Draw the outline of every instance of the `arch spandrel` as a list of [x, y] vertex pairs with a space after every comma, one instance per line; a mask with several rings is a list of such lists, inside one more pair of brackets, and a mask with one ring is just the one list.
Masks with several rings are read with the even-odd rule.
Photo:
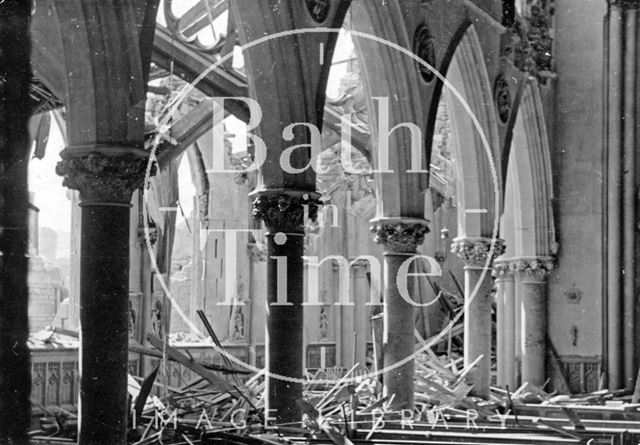
[[[352, 25], [356, 30], [373, 34], [407, 48], [414, 49], [416, 31], [426, 27], [434, 53], [431, 62], [439, 72], [446, 74], [453, 57], [457, 52], [462, 73], [460, 81], [470, 93], [468, 101], [489, 141], [494, 160], [499, 152], [500, 131], [497, 127], [491, 79], [498, 70], [500, 35], [505, 30], [500, 23], [500, 12], [491, 5], [479, 5], [475, 3], [429, 2], [368, 2], [360, 0], [353, 3], [355, 19]], [[375, 43], [356, 39], [362, 56], [363, 74], [369, 97], [393, 95], [398, 98], [411, 97], [410, 104], [397, 103], [392, 110], [395, 122], [416, 122], [420, 127], [425, 139], [424, 158], [429, 159], [438, 105], [443, 85], [437, 78], [425, 79], [419, 74], [415, 63], [391, 49]], [[389, 164], [394, 174], [378, 174], [376, 179], [379, 198], [378, 217], [390, 217], [402, 214], [416, 216], [424, 213], [424, 208], [415, 197], [426, 189], [428, 175], [405, 175], [409, 161], [408, 157], [392, 154]], [[469, 231], [471, 236], [488, 236], [492, 231], [495, 213], [492, 208], [474, 230]], [[476, 189], [494, 190], [489, 168], [483, 164], [481, 172], [474, 174]], [[469, 202], [476, 202], [479, 208], [494, 207], [491, 197], [485, 206], [477, 198], [467, 197]], [[377, 125], [374, 125], [373, 163], [375, 168], [379, 151], [375, 146]], [[393, 134], [394, 144], [402, 146], [408, 142], [402, 136]], [[470, 27], [479, 28], [483, 32], [469, 31]], [[371, 114], [376, 115], [375, 109], [370, 101]], [[496, 170], [500, 171], [499, 162], [495, 162]], [[477, 139], [475, 145], [481, 144]]]
[[69, 143], [71, 147], [118, 146], [142, 147], [143, 142], [144, 114], [147, 67], [143, 67], [150, 58], [157, 0], [142, 2], [127, 1], [116, 6], [111, 2], [69, 0], [62, 2], [50, 2], [37, 7], [33, 22], [34, 52], [36, 56], [44, 53], [45, 57], [36, 64], [36, 72], [57, 96], [62, 98], [66, 108]]
[[[295, 33], [264, 42], [244, 51], [244, 56], [250, 95], [262, 108], [262, 120], [256, 132], [264, 141], [267, 147], [266, 160], [261, 169], [258, 189], [276, 189], [315, 190], [315, 173], [310, 167], [301, 173], [286, 172], [279, 161], [282, 151], [294, 145], [309, 143], [309, 133], [301, 127], [294, 129], [294, 138], [290, 141], [283, 141], [283, 130], [289, 125], [295, 123], [309, 123], [321, 128], [324, 106], [326, 84], [336, 40], [337, 33]], [[327, 2], [328, 7], [322, 21], [315, 21], [305, 2], [293, 1], [284, 2], [273, 0], [257, 2], [253, 0], [241, 0], [231, 3], [231, 12], [236, 22], [241, 44], [245, 44], [266, 36], [294, 30], [319, 26], [340, 29], [351, 0], [336, 0]], [[298, 149], [292, 153], [291, 160], [295, 168], [308, 165], [309, 157], [307, 150]], [[272, 14], [275, 9], [279, 14]]]
[[483, 132], [488, 146], [488, 150], [470, 116], [460, 100], [450, 91], [445, 92], [444, 97], [450, 112], [453, 140], [453, 146], [458, 178], [457, 193], [459, 210], [458, 215], [459, 222], [458, 237], [494, 237], [496, 226], [496, 190], [500, 200], [501, 184], [496, 153], [499, 146], [499, 135], [496, 112], [489, 75], [480, 46], [480, 41], [474, 26], [469, 26], [461, 39], [446, 73], [447, 79], [465, 100]]
[[[482, 67], [486, 72], [491, 84], [499, 70], [499, 61], [501, 36], [506, 32], [506, 28], [502, 25], [502, 6], [499, 2], [475, 0], [469, 1], [452, 2], [445, 0], [436, 0], [429, 2], [425, 2], [423, 7], [424, 13], [420, 20], [424, 22], [433, 36], [436, 52], [436, 66], [440, 73], [446, 74], [453, 57], [468, 29], [471, 25], [475, 29], [474, 42], [474, 50], [482, 60]], [[442, 93], [443, 83], [435, 80], [432, 85], [427, 86], [427, 90], [432, 90], [429, 99], [431, 105], [429, 112], [429, 136], [433, 130], [432, 126], [436, 116], [439, 98]]]
[[512, 141], [513, 152], [508, 164], [506, 192], [511, 198], [509, 202], [505, 201], [505, 214], [509, 213], [513, 221], [513, 245], [507, 247], [507, 256], [519, 257], [524, 256], [535, 256], [537, 252], [536, 243], [536, 206], [530, 152], [531, 148], [527, 142], [527, 136], [522, 125], [522, 118], [517, 118]]
[[507, 157], [503, 161], [508, 167], [506, 174], [505, 194], [511, 197], [505, 202], [504, 220], [509, 221], [501, 231], [505, 232], [505, 236], [514, 240], [513, 244], [507, 247], [506, 257], [550, 257], [557, 253], [556, 236], [552, 205], [553, 191], [548, 138], [538, 84], [531, 77], [523, 88], [522, 97], [513, 129], [513, 135]]
[[45, 1], [47, 2], [38, 3], [32, 18], [31, 32], [32, 46], [32, 62], [34, 73], [58, 98], [67, 97], [67, 86], [65, 81], [66, 73], [66, 68], [64, 61], [62, 39], [59, 20], [51, 20], [51, 16], [54, 6], [52, 0]]
[[[451, 2], [434, 0], [425, 4], [425, 22], [432, 31], [437, 47], [437, 67], [442, 74], [447, 74], [455, 53], [460, 60], [465, 72], [471, 72], [466, 76], [465, 83], [470, 86], [475, 76], [480, 75], [482, 94], [478, 95], [478, 85], [473, 87], [476, 92], [469, 102], [480, 97], [482, 103], [472, 104], [472, 108], [478, 111], [477, 115], [489, 138], [500, 183], [504, 183], [504, 171], [506, 167], [499, 160], [509, 134], [507, 129], [513, 126], [513, 121], [504, 126], [498, 118], [496, 107], [496, 80], [502, 74], [511, 90], [509, 107], [516, 107], [517, 93], [520, 83], [526, 76], [516, 69], [512, 70], [505, 69], [502, 49], [509, 31], [503, 24], [503, 11], [501, 2], [483, 1], [479, 0], [459, 2]], [[438, 100], [431, 100], [428, 133], [431, 137], [438, 107]], [[443, 84], [437, 81], [434, 88], [434, 97], [441, 97]], [[499, 206], [503, 206], [501, 196]]]
[[[382, 172], [375, 174], [377, 201], [376, 218], [397, 218], [401, 217], [424, 218], [424, 198], [422, 194], [428, 187], [428, 175], [426, 171], [429, 158], [429, 150], [424, 142], [426, 129], [425, 104], [425, 90], [420, 85], [418, 65], [413, 59], [389, 46], [356, 36], [354, 42], [359, 56], [372, 124], [372, 158], [373, 168]], [[412, 49], [412, 36], [408, 33], [404, 15], [407, 11], [398, 0], [384, 3], [358, 0], [353, 3], [353, 20], [351, 24], [354, 30], [372, 35], [408, 49]], [[372, 98], [388, 99], [389, 111], [389, 129], [400, 123], [416, 124], [422, 134], [421, 165], [419, 173], [408, 173], [412, 168], [410, 135], [408, 129], [400, 129], [390, 133], [389, 142], [388, 165], [384, 165], [384, 157], [380, 152], [378, 145], [380, 123], [378, 119], [380, 101]]]
[[503, 61], [499, 72], [494, 80], [493, 86], [498, 116], [498, 127], [500, 140], [499, 151], [500, 161], [500, 168], [503, 190], [506, 183], [509, 157], [512, 144], [514, 129], [522, 99], [523, 94], [530, 80], [528, 74], [521, 71], [510, 63]]

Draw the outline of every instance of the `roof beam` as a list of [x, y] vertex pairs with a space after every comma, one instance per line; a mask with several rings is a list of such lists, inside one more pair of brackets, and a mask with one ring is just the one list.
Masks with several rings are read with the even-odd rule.
[[212, 21], [217, 19], [223, 13], [228, 10], [227, 0], [201, 0], [177, 20], [177, 28], [181, 35], [188, 39], [192, 39], [207, 26], [212, 25]]

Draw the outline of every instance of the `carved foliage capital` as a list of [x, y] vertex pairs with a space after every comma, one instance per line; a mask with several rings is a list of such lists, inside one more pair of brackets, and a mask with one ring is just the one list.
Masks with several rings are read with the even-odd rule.
[[530, 259], [517, 259], [511, 262], [511, 267], [514, 272], [520, 272], [526, 276], [542, 280], [546, 279], [550, 272], [556, 268], [556, 261], [552, 258], [532, 258]]
[[63, 186], [79, 191], [83, 202], [124, 203], [129, 205], [133, 191], [143, 186], [148, 163], [148, 159], [133, 155], [124, 155], [110, 156], [100, 153], [92, 153], [79, 156], [68, 157], [59, 162], [56, 167], [56, 173], [64, 177]]
[[267, 253], [265, 248], [253, 243], [247, 244], [247, 252], [251, 261], [254, 262], [262, 262], [266, 261]]
[[395, 223], [383, 223], [375, 223], [370, 229], [374, 236], [374, 242], [384, 245], [385, 248], [393, 252], [408, 253], [412, 253], [416, 251], [417, 247], [423, 243], [425, 236], [429, 231], [428, 227], [424, 224], [416, 223], [399, 222]]
[[500, 121], [504, 124], [506, 124], [511, 114], [512, 106], [512, 100], [508, 82], [503, 74], [501, 72], [496, 78], [494, 86], [494, 98]]
[[304, 233], [305, 225], [307, 221], [315, 221], [317, 217], [320, 201], [307, 195], [299, 196], [290, 196], [286, 194], [274, 196], [260, 195], [253, 201], [253, 217], [264, 222], [270, 232]]
[[493, 277], [498, 279], [507, 277], [513, 274], [513, 270], [511, 267], [511, 262], [498, 259], [493, 262]]
[[[505, 245], [503, 240], [499, 239], [492, 240], [488, 239], [469, 240], [469, 239], [454, 240], [451, 246], [451, 252], [457, 255], [464, 261], [466, 266], [473, 267], [482, 268], [486, 266], [490, 267], [492, 262], [499, 256], [503, 254], [505, 250]], [[491, 249], [493, 244], [493, 250]]]

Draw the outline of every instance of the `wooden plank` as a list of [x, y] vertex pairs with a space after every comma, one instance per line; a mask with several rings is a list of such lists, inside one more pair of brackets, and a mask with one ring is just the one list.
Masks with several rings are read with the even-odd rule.
[[335, 445], [353, 445], [353, 443], [347, 438], [334, 426], [324, 417], [310, 404], [304, 400], [300, 400], [298, 403], [304, 413], [314, 420], [319, 427]]
[[164, 350], [168, 357], [170, 357], [180, 363], [188, 369], [199, 375], [207, 380], [219, 389], [236, 397], [241, 397], [237, 390], [233, 388], [230, 384], [207, 369], [202, 365], [196, 362], [169, 345], [164, 344], [162, 340], [150, 334], [146, 338], [152, 345], [160, 350]]
[[548, 350], [552, 358], [552, 360], [556, 367], [561, 378], [562, 383], [564, 387], [560, 392], [571, 392], [570, 387], [566, 376], [564, 371], [560, 357], [552, 341], [547, 333], [546, 339]]
[[[208, 57], [176, 39], [166, 27], [156, 23], [156, 31], [154, 41], [154, 50], [152, 56], [152, 61], [167, 71], [173, 70], [174, 74], [179, 76], [188, 82], [192, 82], [202, 73], [209, 69], [214, 62], [213, 58]], [[210, 72], [195, 86], [209, 97], [249, 97], [248, 90], [245, 78], [240, 74], [226, 70], [220, 66]], [[245, 122], [249, 121], [249, 110], [245, 103], [237, 101], [226, 101], [225, 105], [228, 111]]]
[[178, 31], [187, 39], [193, 39], [203, 29], [207, 26], [212, 26], [211, 19], [216, 20], [223, 12], [227, 10], [227, 2], [223, 0], [201, 0], [195, 5], [181, 16], [178, 21]]
[[154, 385], [153, 384], [155, 380], [160, 367], [160, 363], [159, 362], [155, 368], [150, 375], [145, 378], [135, 401], [134, 410], [136, 419], [140, 419], [142, 416], [145, 407], [146, 401]]
[[544, 420], [539, 418], [533, 420], [533, 422], [547, 427], [560, 434], [572, 439], [577, 440], [581, 442], [587, 442], [583, 438], [566, 430], [560, 425], [558, 425], [548, 420]]
[[174, 140], [174, 144], [161, 144], [156, 157], [161, 168], [169, 165], [171, 161], [178, 157], [182, 152], [210, 130], [214, 124], [213, 120], [214, 102], [209, 99], [204, 99], [172, 125], [171, 130], [171, 136]]
[[[159, 352], [142, 346], [138, 343], [130, 340], [128, 348], [130, 352], [142, 354], [157, 358], [164, 358], [163, 354]], [[252, 374], [253, 372], [249, 370], [236, 369], [232, 366], [227, 367], [219, 365], [211, 364], [203, 365], [204, 367], [210, 370], [218, 371], [230, 374]], [[74, 338], [79, 338], [79, 332], [56, 327], [54, 327], [53, 332], [57, 334], [65, 335]], [[171, 357], [167, 357], [171, 361], [178, 361]]]
[[570, 422], [573, 426], [576, 431], [584, 431], [585, 427], [576, 413], [571, 409], [567, 407], [562, 407], [562, 411], [566, 414]]
[[483, 355], [479, 355], [471, 364], [464, 368], [462, 372], [459, 374], [454, 386], [456, 386], [461, 383], [466, 376], [480, 361], [483, 357]]

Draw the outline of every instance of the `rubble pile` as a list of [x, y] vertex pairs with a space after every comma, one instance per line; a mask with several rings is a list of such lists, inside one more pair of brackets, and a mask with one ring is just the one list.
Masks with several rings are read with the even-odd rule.
[[[513, 393], [494, 387], [488, 400], [473, 396], [473, 387], [465, 379], [476, 363], [463, 367], [461, 358], [438, 355], [428, 348], [417, 356], [415, 370], [415, 410], [398, 409], [392, 397], [384, 396], [379, 377], [356, 365], [347, 370], [320, 370], [308, 375], [303, 397], [298, 403], [303, 415], [303, 421], [295, 424], [277, 425], [265, 419], [264, 371], [254, 373], [237, 367], [227, 361], [221, 365], [204, 364], [150, 336], [149, 341], [157, 349], [152, 351], [136, 346], [136, 350], [157, 356], [180, 363], [197, 375], [192, 381], [180, 387], [171, 387], [163, 382], [161, 364], [144, 378], [129, 377], [130, 412], [127, 443], [138, 445], [165, 444], [333, 444], [337, 445], [399, 443], [432, 444], [458, 443], [559, 444], [573, 443], [630, 445], [640, 443], [640, 406], [637, 402], [640, 391], [600, 391], [577, 396], [551, 394], [526, 383]], [[33, 444], [58, 444], [75, 443], [78, 420], [75, 414], [64, 410], [41, 408], [48, 414], [40, 419], [40, 428], [30, 433]]]
[[[455, 372], [455, 361], [447, 364], [440, 358], [425, 354], [417, 361], [415, 410], [393, 410], [393, 397], [382, 396], [378, 378], [365, 376], [353, 378], [355, 366], [333, 385], [319, 384], [313, 379], [305, 388], [304, 399], [299, 401], [304, 421], [298, 425], [266, 425], [264, 417], [264, 376], [262, 372], [251, 376], [240, 386], [234, 383], [221, 387], [212, 382], [206, 372], [182, 388], [167, 388], [156, 380], [158, 369], [141, 382], [130, 376], [131, 414], [129, 420], [129, 443], [138, 445], [163, 444], [207, 444], [211, 443], [248, 444], [330, 443], [343, 445], [359, 443], [386, 443], [390, 440], [414, 443], [508, 443], [555, 443], [626, 444], [637, 443], [640, 436], [640, 405], [627, 403], [628, 393], [603, 391], [573, 398], [548, 394], [538, 388], [525, 384], [512, 395], [495, 387], [489, 401], [470, 396], [471, 386], [464, 382], [464, 370]], [[77, 419], [74, 414], [60, 409], [41, 420], [41, 429], [32, 433], [32, 443], [73, 443], [76, 438]], [[161, 398], [151, 393], [155, 390], [167, 390], [166, 396]]]

